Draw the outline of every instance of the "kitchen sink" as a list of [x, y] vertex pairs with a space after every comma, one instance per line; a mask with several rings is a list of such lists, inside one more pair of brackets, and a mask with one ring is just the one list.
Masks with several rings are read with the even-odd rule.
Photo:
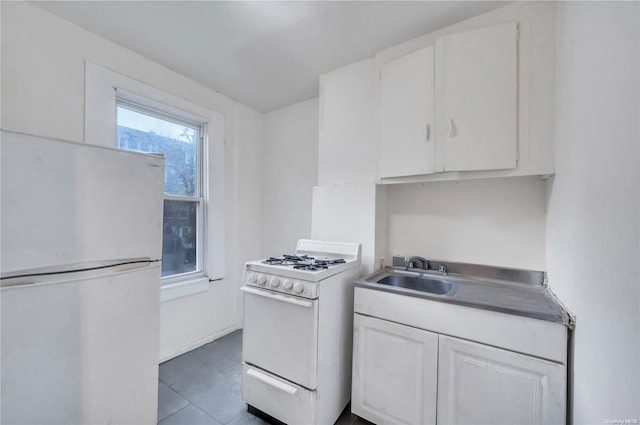
[[423, 292], [439, 295], [445, 295], [452, 291], [453, 286], [452, 283], [443, 280], [422, 276], [399, 274], [389, 274], [377, 280], [376, 283]]
[[[419, 261], [418, 265], [430, 268], [405, 267], [406, 257], [393, 257], [393, 264], [355, 281], [356, 293], [361, 289], [386, 292], [407, 297], [424, 299], [533, 318], [572, 326], [571, 318], [548, 290], [545, 283], [545, 272], [471, 264], [436, 261], [432, 260]], [[355, 305], [368, 315], [367, 306]], [[374, 306], [372, 311], [376, 311], [383, 306]]]

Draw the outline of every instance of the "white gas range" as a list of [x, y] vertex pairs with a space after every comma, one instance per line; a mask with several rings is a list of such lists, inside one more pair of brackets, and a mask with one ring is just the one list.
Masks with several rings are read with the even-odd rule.
[[294, 254], [246, 263], [242, 290], [245, 296], [243, 342], [243, 397], [253, 412], [257, 410], [288, 424], [317, 424], [334, 423], [350, 399], [351, 377], [353, 298], [353, 282], [360, 274], [361, 244], [307, 240], [300, 240]]

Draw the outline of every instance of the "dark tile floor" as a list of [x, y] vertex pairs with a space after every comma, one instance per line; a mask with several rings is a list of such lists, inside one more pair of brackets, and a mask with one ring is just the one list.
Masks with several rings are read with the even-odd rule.
[[[241, 390], [242, 371], [241, 365], [242, 335], [241, 331], [236, 331], [213, 342], [160, 364], [159, 382], [158, 425], [254, 425], [267, 424], [263, 420], [247, 412], [247, 405], [242, 401]], [[370, 423], [350, 413], [349, 404], [336, 423], [342, 425], [353, 424], [363, 425]]]

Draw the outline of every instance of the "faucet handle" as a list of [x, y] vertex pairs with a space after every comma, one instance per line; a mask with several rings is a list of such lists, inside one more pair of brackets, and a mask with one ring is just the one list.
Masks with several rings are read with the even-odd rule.
[[410, 266], [414, 266], [416, 261], [418, 261], [422, 263], [422, 269], [427, 270], [429, 267], [428, 262], [429, 261], [424, 258], [419, 256], [407, 256], [409, 257], [405, 257], [405, 270], [408, 270]]
[[413, 261], [412, 263], [411, 257], [407, 256], [405, 256], [404, 259], [405, 270], [408, 270], [410, 266], [412, 266]]

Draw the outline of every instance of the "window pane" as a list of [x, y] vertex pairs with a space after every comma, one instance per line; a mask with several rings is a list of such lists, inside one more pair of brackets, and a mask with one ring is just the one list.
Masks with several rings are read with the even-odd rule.
[[199, 136], [199, 129], [179, 124], [146, 114], [128, 109], [120, 105], [117, 109], [118, 131], [118, 148], [144, 152], [162, 153], [166, 156], [165, 169], [165, 193], [172, 195], [193, 196], [198, 196], [197, 179], [197, 148]]
[[197, 269], [196, 248], [197, 216], [198, 202], [184, 201], [164, 200], [164, 207], [163, 242], [162, 266], [162, 277], [196, 271]]

